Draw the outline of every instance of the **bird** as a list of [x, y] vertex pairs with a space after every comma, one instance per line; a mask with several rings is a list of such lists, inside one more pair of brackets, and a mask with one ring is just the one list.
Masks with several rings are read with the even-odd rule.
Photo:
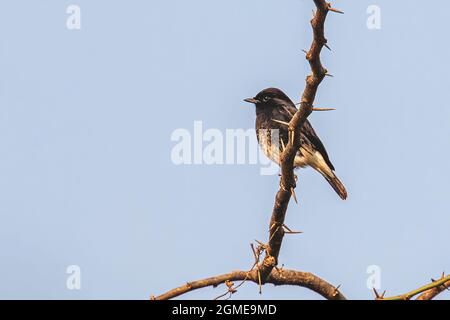
[[[254, 98], [243, 99], [246, 102], [256, 105], [256, 116], [255, 127], [258, 142], [264, 153], [268, 158], [280, 165], [280, 156], [289, 140], [289, 135], [288, 124], [297, 110], [296, 106], [284, 92], [277, 88], [267, 88], [258, 93]], [[313, 128], [310, 122], [306, 119], [300, 131], [301, 148], [297, 151], [294, 161], [294, 169], [298, 168], [311, 167], [322, 175], [342, 200], [347, 199], [347, 192], [343, 184], [335, 174], [335, 169], [322, 142]], [[274, 136], [274, 132], [277, 132], [278, 136]]]

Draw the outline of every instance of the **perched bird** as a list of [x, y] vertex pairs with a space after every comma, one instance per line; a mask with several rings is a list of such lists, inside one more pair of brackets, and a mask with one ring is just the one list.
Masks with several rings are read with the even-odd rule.
[[[297, 110], [295, 105], [286, 94], [276, 88], [269, 88], [260, 92], [253, 98], [243, 100], [256, 105], [256, 120], [255, 124], [258, 142], [266, 156], [280, 165], [280, 155], [286, 145], [287, 146], [289, 137], [288, 124]], [[295, 157], [294, 164], [295, 168], [310, 166], [321, 174], [329, 183], [340, 197], [344, 200], [348, 197], [344, 186], [334, 173], [335, 168], [331, 162], [324, 146], [307, 119], [301, 129], [301, 146]], [[275, 132], [278, 136], [274, 135]]]

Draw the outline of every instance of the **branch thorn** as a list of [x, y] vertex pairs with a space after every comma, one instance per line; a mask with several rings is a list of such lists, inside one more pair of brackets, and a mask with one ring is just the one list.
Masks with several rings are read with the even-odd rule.
[[285, 233], [288, 234], [301, 234], [304, 232], [298, 231], [294, 231], [289, 228], [289, 227], [284, 224], [283, 225], [284, 230], [285, 228]]
[[333, 108], [312, 108], [313, 111], [334, 111], [337, 109]]
[[298, 201], [296, 196], [295, 191], [293, 187], [291, 187], [290, 190], [291, 194], [293, 198], [296, 203], [297, 205], [298, 203]]
[[331, 7], [331, 4], [329, 4], [328, 10], [336, 13], [343, 14], [345, 13], [342, 11]]
[[339, 284], [335, 289], [333, 295], [335, 297], [339, 294], [339, 290], [341, 286], [341, 284]]
[[259, 294], [262, 294], [262, 290], [261, 275], [259, 268], [258, 270], [258, 278], [259, 290]]
[[295, 131], [293, 129], [289, 128], [289, 141], [293, 146], [294, 142], [295, 136]]
[[279, 120], [273, 119], [271, 119], [272, 121], [286, 126], [289, 126], [289, 123]]

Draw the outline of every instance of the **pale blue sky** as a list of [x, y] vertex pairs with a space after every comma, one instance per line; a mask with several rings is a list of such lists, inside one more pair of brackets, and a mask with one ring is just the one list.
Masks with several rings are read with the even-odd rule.
[[[192, 129], [195, 120], [202, 120], [205, 128], [254, 128], [254, 108], [241, 101], [268, 86], [279, 87], [298, 101], [309, 68], [301, 51], [309, 46], [311, 39], [310, 23], [312, 0], [265, 0], [65, 1], [0, 1], [0, 298], [81, 299], [145, 299], [188, 281], [250, 267], [253, 261], [249, 245], [255, 238], [264, 242], [279, 177], [260, 175], [258, 166], [174, 166], [171, 161], [171, 133], [178, 128]], [[448, 83], [450, 46], [446, 43], [450, 2], [442, 0], [432, 6], [423, 1], [354, 0], [336, 2], [346, 15], [330, 14], [325, 26], [332, 52], [324, 51], [322, 61], [335, 78], [327, 78], [320, 87], [316, 104], [338, 108], [336, 112], [312, 114], [311, 121], [326, 145], [339, 176], [349, 190], [349, 199], [343, 203], [319, 175], [311, 170], [301, 171], [298, 193], [301, 206], [290, 205], [286, 224], [306, 233], [285, 238], [279, 262], [287, 267], [313, 272], [341, 288], [349, 298], [373, 298], [366, 286], [366, 267], [377, 264], [382, 270], [381, 286], [391, 294], [406, 292], [450, 269], [449, 236], [450, 116]], [[234, 298], [320, 298], [306, 289], [265, 286], [261, 297], [256, 286], [249, 283], [241, 288]], [[66, 7], [74, 2], [82, 8], [82, 30], [66, 30]], [[70, 265], [79, 265], [82, 271], [82, 290], [73, 291], [66, 289], [66, 269]], [[368, 30], [366, 8], [372, 4], [381, 6], [382, 30]], [[213, 298], [224, 292], [223, 288], [196, 291], [184, 298]]]

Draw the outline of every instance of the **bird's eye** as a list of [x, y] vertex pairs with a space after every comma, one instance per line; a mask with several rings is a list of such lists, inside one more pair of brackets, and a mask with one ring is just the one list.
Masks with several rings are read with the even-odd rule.
[[264, 96], [263, 101], [266, 102], [270, 100], [270, 96]]

